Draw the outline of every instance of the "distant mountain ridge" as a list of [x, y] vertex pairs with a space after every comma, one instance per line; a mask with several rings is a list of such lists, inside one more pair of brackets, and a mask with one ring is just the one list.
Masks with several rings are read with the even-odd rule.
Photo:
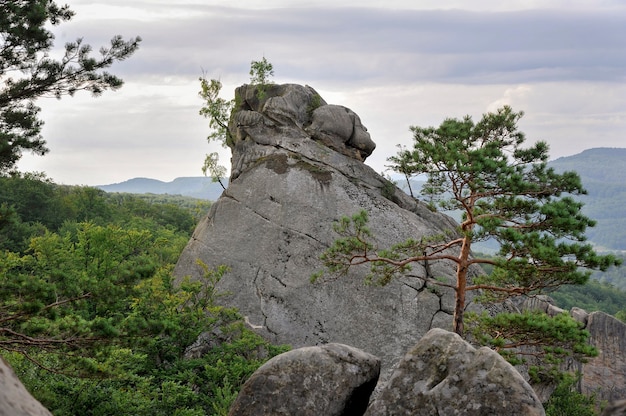
[[585, 187], [589, 183], [601, 182], [606, 183], [626, 184], [626, 148], [592, 148], [575, 155], [559, 158], [549, 162], [549, 165], [559, 172], [573, 170], [579, 173]]
[[[170, 182], [166, 182], [154, 179], [146, 178], [135, 178], [119, 183], [97, 186], [97, 188], [113, 193], [117, 192], [122, 193], [145, 194], [158, 194], [181, 195], [201, 199], [214, 201], [218, 199], [223, 190], [220, 184], [207, 177], [179, 177]], [[227, 180], [223, 180], [224, 184], [227, 185]]]
[[575, 171], [580, 175], [584, 189], [588, 190], [588, 195], [581, 196], [580, 200], [584, 203], [583, 213], [597, 222], [596, 226], [588, 229], [586, 234], [589, 240], [602, 248], [626, 251], [626, 148], [592, 148], [572, 156], [559, 158], [549, 163], [557, 172], [570, 171]]
[[[588, 239], [602, 248], [626, 251], [626, 181], [626, 148], [592, 148], [572, 156], [562, 157], [549, 162], [549, 166], [554, 168], [557, 172], [576, 171], [580, 175], [583, 185], [588, 191], [588, 195], [580, 197], [585, 204], [583, 211], [589, 217], [597, 221], [597, 226], [587, 230]], [[216, 201], [223, 191], [219, 184], [206, 177], [181, 177], [169, 182], [146, 178], [135, 178], [116, 184], [97, 186], [107, 192], [143, 193], [180, 195], [207, 200]], [[403, 190], [408, 192], [405, 179], [399, 175], [391, 176]], [[420, 181], [412, 181], [413, 192], [418, 196], [421, 183]]]

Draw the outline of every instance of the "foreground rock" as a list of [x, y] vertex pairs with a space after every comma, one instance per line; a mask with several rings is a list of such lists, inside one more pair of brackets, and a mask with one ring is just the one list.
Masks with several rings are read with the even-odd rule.
[[474, 415], [478, 416], [493, 415], [545, 415], [541, 403], [530, 386], [516, 370], [497, 353], [487, 347], [476, 349], [453, 333], [438, 329], [433, 329], [426, 334], [415, 347], [403, 359], [378, 397], [368, 409], [365, 415], [374, 416], [409, 415], [413, 416], [446, 415]]
[[439, 329], [433, 329], [427, 333], [399, 364], [387, 383], [383, 385], [378, 396], [368, 408], [368, 401], [378, 376], [379, 362], [376, 358], [359, 350], [343, 345], [331, 344], [294, 350], [273, 358], [255, 372], [244, 385], [229, 414], [233, 416], [308, 415], [378, 416], [485, 415], [529, 416], [545, 414], [540, 401], [519, 373], [497, 353], [487, 348], [475, 349], [456, 334]]
[[41, 403], [31, 396], [16, 375], [10, 366], [0, 356], [0, 416], [53, 416]]
[[363, 415], [371, 393], [377, 381], [380, 369], [380, 362], [376, 357], [349, 346], [337, 344], [328, 344], [323, 346], [302, 348], [285, 353], [273, 358], [259, 368], [243, 386], [229, 414], [233, 416], [247, 416], [279, 415], [319, 416]]
[[[258, 100], [254, 86], [244, 86], [237, 89], [236, 100], [238, 104], [230, 123], [232, 158], [232, 173], [229, 186], [198, 226], [179, 260], [174, 273], [179, 279], [188, 274], [193, 279], [202, 279], [203, 271], [197, 260], [214, 267], [223, 263], [232, 269], [217, 285], [217, 290], [224, 294], [218, 301], [224, 305], [238, 308], [253, 328], [271, 342], [291, 345], [295, 348], [333, 342], [351, 345], [380, 357], [386, 369], [433, 327], [450, 327], [454, 301], [452, 291], [430, 288], [415, 277], [400, 278], [386, 287], [366, 286], [363, 281], [368, 267], [351, 270], [347, 276], [326, 283], [310, 284], [310, 276], [322, 267], [318, 257], [338, 236], [332, 229], [333, 222], [364, 209], [369, 212], [371, 229], [381, 248], [412, 238], [456, 229], [457, 224], [447, 216], [431, 212], [424, 204], [419, 204], [363, 163], [375, 146], [356, 114], [345, 107], [328, 105], [311, 87], [287, 84], [271, 86], [263, 100]], [[433, 262], [429, 265], [433, 276], [452, 279], [456, 271], [450, 263]], [[425, 276], [424, 265], [413, 265], [413, 276]]]

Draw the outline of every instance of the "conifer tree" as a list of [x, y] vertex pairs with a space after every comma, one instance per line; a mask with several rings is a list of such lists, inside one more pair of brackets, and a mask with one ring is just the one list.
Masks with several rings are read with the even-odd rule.
[[65, 95], [73, 95], [76, 91], [85, 90], [97, 96], [107, 89], [116, 90], [124, 84], [120, 78], [105, 71], [115, 62], [126, 59], [136, 51], [141, 40], [138, 36], [125, 42], [121, 36], [112, 37], [110, 46], [100, 48], [98, 57], [92, 56], [92, 48], [81, 39], [66, 44], [63, 56], [59, 60], [49, 56], [53, 46], [54, 36], [49, 28], [71, 19], [74, 15], [67, 5], [60, 6], [51, 0], [1, 0], [0, 6], [0, 173], [9, 171], [19, 160], [23, 151], [30, 151], [43, 156], [48, 150], [41, 134], [43, 123], [38, 116], [40, 109], [35, 103], [38, 98], [45, 97], [60, 98]]

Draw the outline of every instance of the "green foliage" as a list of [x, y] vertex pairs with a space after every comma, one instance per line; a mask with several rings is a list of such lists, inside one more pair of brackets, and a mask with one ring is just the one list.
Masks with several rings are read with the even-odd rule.
[[[626, 267], [623, 265], [616, 267], [612, 267], [606, 271], [595, 271], [589, 280], [585, 285], [563, 285], [553, 291], [548, 292], [550, 296], [557, 306], [565, 310], [569, 310], [574, 307], [579, 307], [589, 312], [596, 311], [601, 311], [614, 316], [623, 321], [622, 317], [626, 317], [626, 292], [610, 283], [606, 283], [614, 273], [618, 276], [617, 281], [621, 281], [619, 273], [626, 271]], [[493, 265], [482, 265], [485, 273], [489, 274], [493, 273], [494, 269]], [[489, 258], [489, 254], [479, 253], [473, 253], [479, 257]], [[622, 261], [624, 260], [623, 256], [616, 256]], [[609, 279], [604, 275], [608, 275]]]
[[87, 221], [98, 225], [115, 224], [122, 227], [131, 226], [154, 231], [162, 227], [170, 229], [172, 233], [187, 236], [191, 232], [202, 215], [206, 213], [210, 204], [204, 201], [181, 197], [154, 195], [110, 194], [95, 188], [57, 185], [41, 175], [25, 174], [14, 174], [0, 178], [0, 249], [7, 249], [14, 252], [23, 252], [27, 250], [32, 236], [45, 234], [46, 230], [56, 232], [64, 228], [71, 228], [73, 223]]
[[[234, 104], [234, 100], [225, 100], [219, 96], [223, 84], [218, 80], [213, 79], [207, 80], [204, 76], [200, 78], [201, 89], [198, 95], [203, 99], [205, 103], [198, 113], [209, 120], [209, 126], [211, 130], [207, 138], [208, 142], [216, 141], [223, 146], [233, 145], [233, 140], [228, 128], [228, 126]], [[219, 164], [219, 157], [217, 153], [211, 153], [206, 155], [202, 170], [205, 175], [209, 172], [214, 182], [217, 181], [224, 187], [221, 181], [221, 177], [225, 176], [226, 168]]]
[[598, 414], [596, 410], [597, 406], [596, 398], [593, 396], [588, 397], [576, 391], [577, 377], [566, 374], [559, 383], [548, 401], [543, 405], [547, 416], [594, 416]]
[[598, 353], [595, 348], [588, 344], [589, 332], [583, 329], [584, 325], [574, 319], [567, 313], [550, 316], [542, 312], [534, 311], [526, 311], [521, 313], [500, 313], [494, 316], [490, 316], [486, 313], [479, 315], [471, 313], [467, 316], [470, 335], [481, 344], [489, 346], [500, 353], [513, 365], [526, 364], [527, 357], [532, 357], [529, 372], [533, 381], [550, 381], [558, 377], [560, 373], [559, 366], [565, 358], [572, 357], [581, 362], [585, 362], [586, 357], [596, 357]]
[[233, 142], [228, 129], [228, 125], [232, 109], [234, 104], [233, 100], [225, 100], [219, 96], [223, 84], [218, 80], [215, 79], [207, 80], [204, 76], [200, 78], [201, 89], [198, 95], [206, 102], [198, 113], [209, 120], [209, 126], [212, 130], [207, 138], [209, 142], [215, 141], [225, 146]]
[[218, 182], [224, 190], [226, 188], [220, 179], [226, 176], [227, 171], [225, 167], [219, 164], [219, 155], [217, 152], [213, 152], [206, 155], [202, 170], [203, 173], [206, 177], [207, 175], [211, 176], [213, 182]]
[[[268, 358], [285, 351], [284, 347], [271, 346], [244, 327], [238, 315], [232, 311], [214, 310], [210, 313], [195, 314], [187, 307], [184, 312], [176, 311], [177, 298], [189, 298], [188, 293], [176, 293], [171, 290], [171, 281], [158, 279], [162, 282], [149, 282], [150, 290], [145, 292], [134, 309], [130, 320], [137, 321], [145, 320], [152, 336], [132, 337], [132, 346], [128, 348], [120, 347], [112, 352], [111, 357], [120, 369], [116, 376], [100, 379], [70, 377], [45, 371], [21, 357], [11, 356], [9, 360], [24, 383], [42, 403], [56, 415], [179, 415], [226, 414], [244, 381]], [[183, 357], [189, 342], [195, 340], [203, 327], [214, 345], [201, 357]], [[225, 334], [222, 338], [216, 340], [215, 334]]]
[[[216, 285], [229, 268], [200, 265], [204, 270], [203, 278], [194, 282], [184, 279], [175, 284], [171, 271], [192, 231], [196, 206], [186, 199], [187, 208], [175, 207], [167, 197], [151, 195], [142, 197], [126, 194], [107, 194], [91, 188], [57, 186], [40, 175], [36, 177], [0, 177], [0, 197], [5, 201], [0, 207], [2, 233], [24, 217], [39, 227], [22, 230], [28, 247], [18, 251], [0, 249], [0, 349], [31, 393], [56, 415], [188, 415], [225, 414], [243, 382], [267, 359], [285, 350], [268, 344], [246, 328], [236, 311], [218, 306]], [[207, 353], [186, 355], [201, 334], [205, 334]], [[28, 209], [30, 194], [40, 196], [39, 216], [47, 225], [42, 224]], [[93, 218], [88, 221], [76, 221], [80, 218]]]
[[[30, 358], [42, 350], [66, 359], [59, 360], [64, 372], [89, 373], [95, 368], [97, 374], [108, 372], [104, 362], [98, 362], [98, 355], [104, 353], [110, 343], [125, 333], [124, 316], [128, 309], [127, 300], [135, 296], [135, 286], [140, 280], [157, 272], [159, 265], [157, 259], [148, 253], [149, 248], [169, 242], [142, 230], [125, 230], [115, 226], [97, 226], [90, 223], [82, 223], [62, 235], [47, 232], [44, 236], [31, 238], [30, 253], [25, 255], [5, 251], [0, 254], [0, 349], [21, 353]], [[77, 348], [83, 349], [83, 354], [74, 354]]]
[[[234, 99], [226, 100], [219, 96], [223, 85], [220, 80], [212, 79], [208, 80], [205, 76], [199, 78], [201, 89], [198, 96], [205, 102], [198, 113], [209, 120], [209, 126], [211, 130], [207, 138], [209, 144], [213, 141], [217, 142], [224, 146], [233, 146], [234, 142], [229, 129], [229, 123], [234, 109], [239, 107], [240, 103], [236, 103]], [[267, 86], [272, 84], [271, 78], [274, 74], [272, 64], [264, 57], [259, 61], [252, 61], [250, 71], [251, 83], [257, 86], [257, 98], [261, 100], [266, 96]], [[227, 168], [219, 164], [219, 155], [214, 152], [206, 155], [202, 170], [203, 174], [211, 176], [214, 182], [218, 182], [225, 189], [221, 179], [226, 174]]]
[[66, 43], [64, 55], [58, 60], [51, 57], [49, 53], [53, 46], [54, 36], [48, 29], [72, 18], [74, 14], [67, 5], [59, 6], [53, 1], [47, 0], [28, 1], [18, 0], [9, 0], [0, 2], [0, 77], [3, 81], [0, 93], [0, 173], [8, 172], [19, 160], [23, 151], [30, 151], [43, 156], [48, 150], [40, 134], [43, 123], [38, 117], [40, 108], [35, 105], [35, 100], [41, 97], [53, 97], [60, 98], [65, 95], [72, 95], [79, 90], [86, 90], [97, 96], [107, 89], [116, 90], [124, 84], [121, 79], [105, 71], [112, 64], [130, 57], [137, 49], [141, 39], [138, 37], [125, 42], [120, 35], [113, 38], [109, 47], [99, 48], [100, 56], [93, 58], [91, 46], [83, 43], [82, 39]]
[[[373, 244], [368, 241], [371, 237], [371, 232], [367, 226], [368, 216], [366, 210], [362, 210], [358, 213], [353, 215], [352, 218], [344, 216], [340, 221], [333, 224], [334, 231], [342, 237], [334, 241], [332, 246], [321, 255], [320, 258], [331, 273], [345, 274], [353, 263], [363, 263], [353, 256], [353, 253], [369, 253], [373, 248]], [[323, 275], [319, 273], [312, 276], [311, 282], [314, 282]]]
[[[176, 229], [182, 232], [191, 232], [199, 220], [206, 215], [212, 205], [211, 201], [179, 195], [157, 194], [103, 193], [103, 196], [107, 204], [113, 205], [129, 215], [154, 219], [158, 224]], [[112, 218], [116, 218], [115, 214]]]
[[250, 79], [251, 84], [257, 86], [257, 98], [260, 100], [265, 99], [267, 87], [273, 83], [270, 78], [274, 76], [273, 65], [264, 57], [259, 61], [251, 61], [251, 67], [249, 73], [251, 78]]
[[626, 291], [626, 265], [623, 264], [626, 259], [626, 255], [622, 254], [617, 254], [616, 256], [622, 263], [620, 266], [612, 267], [604, 271], [593, 271], [591, 275], [591, 279], [599, 281], [599, 282], [609, 284], [621, 290], [622, 291]]
[[405, 146], [398, 144], [397, 146], [399, 149], [397, 155], [388, 158], [388, 162], [391, 162], [391, 165], [385, 166], [392, 169], [392, 170], [401, 174], [405, 177], [407, 188], [411, 197], [415, 198], [412, 187], [411, 180], [413, 173], [411, 165], [412, 160], [412, 156], [411, 151], [407, 150]]

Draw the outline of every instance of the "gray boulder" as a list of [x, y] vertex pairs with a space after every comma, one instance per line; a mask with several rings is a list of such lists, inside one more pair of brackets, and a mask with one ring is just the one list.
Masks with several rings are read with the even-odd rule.
[[312, 113], [311, 123], [306, 130], [314, 140], [323, 143], [330, 148], [359, 160], [364, 160], [373, 152], [375, 145], [366, 129], [362, 124], [359, 117], [351, 110], [345, 107], [336, 105], [326, 105], [315, 109]]
[[545, 414], [541, 403], [530, 386], [516, 370], [497, 353], [486, 347], [476, 349], [460, 338], [457, 334], [438, 329], [433, 329], [427, 333], [399, 364], [386, 385], [366, 412], [366, 416], [419, 415], [470, 415], [482, 416], [491, 415], [524, 416]]
[[16, 375], [13, 370], [4, 359], [0, 356], [0, 416], [53, 416], [48, 410], [28, 392]]
[[[231, 119], [232, 174], [228, 188], [212, 206], [207, 216], [201, 220], [178, 262], [174, 272], [178, 279], [188, 275], [193, 279], [202, 279], [203, 269], [197, 265], [198, 259], [210, 266], [227, 265], [232, 269], [217, 284], [221, 304], [238, 308], [252, 328], [274, 344], [291, 344], [295, 348], [333, 342], [351, 345], [380, 357], [384, 368], [389, 368], [432, 327], [450, 328], [454, 303], [454, 292], [426, 285], [418, 277], [425, 276], [426, 268], [420, 264], [414, 265], [411, 275], [394, 281], [385, 287], [364, 285], [368, 267], [352, 268], [348, 274], [337, 279], [327, 276], [325, 282], [312, 284], [309, 276], [322, 268], [319, 256], [338, 237], [331, 225], [343, 216], [350, 216], [363, 209], [369, 213], [371, 229], [381, 249], [403, 240], [457, 229], [457, 224], [448, 216], [430, 211], [424, 204], [418, 203], [362, 162], [369, 147], [361, 131], [355, 115], [342, 107], [329, 107], [311, 87], [288, 84], [269, 87], [264, 100], [259, 100], [252, 86], [241, 86], [236, 91], [237, 108]], [[444, 262], [430, 262], [429, 269], [433, 276], [451, 279], [456, 275], [454, 265]], [[319, 139], [323, 134], [334, 137], [332, 146]]]
[[273, 358], [260, 367], [244, 384], [228, 415], [237, 416], [259, 416], [266, 415], [335, 416], [362, 415], [367, 407], [369, 397], [378, 379], [380, 368], [380, 362], [376, 357], [354, 348], [339, 344], [328, 344], [323, 346], [302, 348], [287, 352]]

